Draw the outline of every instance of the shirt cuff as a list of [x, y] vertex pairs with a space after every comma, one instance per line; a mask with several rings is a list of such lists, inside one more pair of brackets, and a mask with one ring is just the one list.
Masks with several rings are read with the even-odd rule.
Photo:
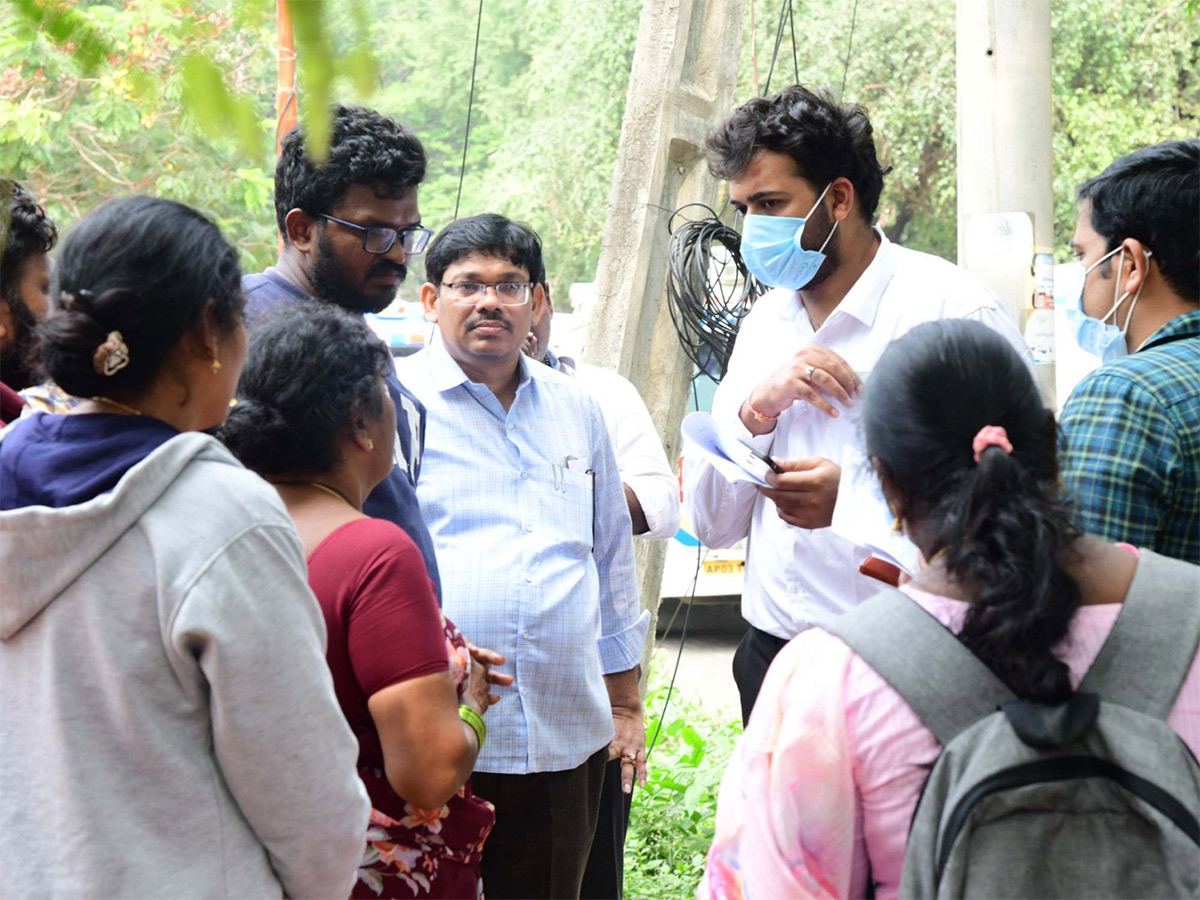
[[643, 610], [635, 622], [618, 632], [601, 637], [598, 644], [603, 674], [609, 675], [630, 670], [641, 662], [650, 620], [650, 610]]
[[735, 436], [744, 443], [748, 443], [760, 452], [769, 453], [775, 436], [779, 429], [779, 419], [776, 420], [776, 427], [766, 434], [760, 435], [755, 435], [747, 429], [736, 411], [729, 425], [734, 429]]
[[646, 533], [635, 535], [638, 539], [664, 539], [673, 538], [678, 530], [680, 522], [680, 506], [678, 498], [678, 483], [673, 479], [665, 486], [662, 480], [656, 477], [633, 479], [629, 486], [637, 497], [650, 529]]

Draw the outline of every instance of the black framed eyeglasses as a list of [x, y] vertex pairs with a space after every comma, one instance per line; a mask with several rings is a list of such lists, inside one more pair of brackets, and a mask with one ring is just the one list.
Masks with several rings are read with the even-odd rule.
[[402, 250], [409, 255], [419, 254], [424, 250], [433, 234], [432, 230], [420, 225], [415, 225], [399, 230], [388, 227], [366, 227], [322, 213], [320, 217], [363, 233], [363, 250], [368, 253], [379, 255], [389, 252], [399, 237]]
[[445, 288], [449, 299], [457, 305], [473, 305], [483, 299], [489, 289], [494, 290], [500, 303], [505, 306], [521, 306], [528, 303], [533, 285], [529, 282], [505, 282], [492, 284], [472, 282], [442, 282], [441, 287]]

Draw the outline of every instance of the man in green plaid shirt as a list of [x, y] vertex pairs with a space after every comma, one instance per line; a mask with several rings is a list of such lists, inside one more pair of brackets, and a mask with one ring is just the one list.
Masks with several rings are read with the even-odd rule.
[[1194, 563], [1200, 563], [1200, 140], [1163, 142], [1122, 157], [1080, 189], [1080, 213], [1071, 249], [1086, 269], [1079, 307], [1067, 309], [1080, 345], [1106, 362], [1080, 382], [1063, 410], [1061, 463], [1064, 487], [1076, 504], [1078, 525], [1089, 533], [1139, 546]]

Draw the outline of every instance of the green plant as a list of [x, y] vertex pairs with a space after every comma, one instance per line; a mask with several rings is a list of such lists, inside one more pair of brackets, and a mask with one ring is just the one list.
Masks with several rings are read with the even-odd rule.
[[651, 756], [647, 787], [634, 791], [630, 827], [625, 850], [625, 896], [630, 900], [663, 900], [693, 897], [704, 867], [705, 857], [713, 836], [718, 789], [736, 741], [742, 730], [740, 721], [716, 714], [675, 690], [663, 715], [668, 679], [655, 667], [651, 671], [650, 688], [645, 701], [648, 746], [661, 727]]

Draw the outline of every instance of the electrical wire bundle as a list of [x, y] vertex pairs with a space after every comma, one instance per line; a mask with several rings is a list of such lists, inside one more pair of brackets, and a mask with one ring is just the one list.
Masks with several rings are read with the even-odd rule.
[[[706, 205], [695, 203], [683, 206], [672, 215], [668, 262], [667, 298], [672, 319], [683, 350], [699, 369], [719, 382], [726, 370], [740, 323], [755, 300], [766, 290], [746, 269], [740, 254], [740, 236], [737, 231], [720, 220], [716, 212]], [[674, 219], [692, 207], [707, 212], [707, 217], [685, 221], [676, 228]]]

